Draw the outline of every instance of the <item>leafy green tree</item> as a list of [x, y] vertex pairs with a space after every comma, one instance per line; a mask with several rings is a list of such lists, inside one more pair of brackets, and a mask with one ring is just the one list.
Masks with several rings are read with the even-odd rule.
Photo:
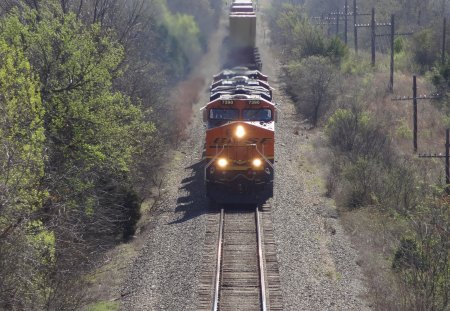
[[439, 53], [440, 49], [439, 44], [440, 41], [435, 32], [432, 28], [427, 28], [413, 35], [411, 50], [413, 59], [420, 69], [424, 72], [430, 69], [433, 65], [439, 58]]
[[165, 0], [160, 0], [159, 3], [160, 16], [161, 20], [159, 21], [167, 30], [169, 35], [173, 38], [183, 51], [185, 56], [193, 63], [200, 55], [202, 45], [200, 41], [200, 31], [197, 23], [193, 16], [185, 14], [179, 13], [174, 14], [167, 8], [167, 4]]
[[[436, 63], [436, 65], [432, 68], [431, 75], [431, 80], [432, 82], [439, 94], [441, 94], [445, 96], [447, 101], [448, 101], [448, 94], [447, 94], [450, 90], [450, 61], [448, 58], [445, 63]], [[447, 110], [449, 110], [450, 106], [448, 104], [447, 106]]]
[[71, 198], [78, 202], [83, 202], [91, 196], [86, 195], [99, 179], [102, 172], [107, 172], [109, 176], [123, 176], [130, 168], [130, 162], [135, 146], [141, 142], [135, 141], [136, 133], [143, 131], [150, 134], [153, 130], [153, 125], [144, 121], [145, 114], [126, 97], [112, 89], [112, 80], [118, 73], [117, 69], [123, 58], [123, 50], [110, 33], [102, 33], [100, 26], [96, 24], [85, 26], [72, 13], [64, 14], [56, 9], [50, 10], [41, 9], [39, 12], [30, 10], [23, 13], [15, 12], [3, 23], [3, 36], [15, 46], [23, 48], [39, 74], [41, 82], [41, 90], [45, 111], [45, 133], [48, 141], [49, 157], [46, 168], [46, 175], [63, 178], [62, 182], [52, 186], [60, 189], [59, 196], [51, 198], [56, 201]]
[[168, 7], [171, 11], [187, 15], [194, 17], [200, 31], [202, 46], [205, 42], [205, 39], [215, 28], [220, 18], [217, 14], [222, 5], [221, 1], [213, 0], [215, 1], [207, 0], [190, 1], [178, 0], [167, 0]]
[[[83, 263], [91, 252], [98, 251], [100, 245], [105, 246], [133, 233], [133, 226], [137, 219], [136, 213], [139, 206], [132, 189], [134, 162], [147, 144], [151, 144], [155, 127], [149, 120], [151, 111], [143, 109], [138, 101], [132, 102], [129, 97], [113, 89], [113, 80], [121, 74], [120, 65], [124, 57], [124, 51], [111, 32], [101, 28], [98, 24], [85, 25], [72, 13], [64, 14], [58, 6], [42, 5], [38, 11], [25, 8], [13, 11], [2, 21], [0, 37], [16, 50], [23, 50], [39, 78], [38, 90], [42, 98], [42, 123], [41, 136], [45, 138], [46, 158], [42, 163], [40, 185], [48, 194], [41, 202], [43, 206], [39, 218], [45, 226], [52, 226], [55, 236], [55, 262], [53, 270], [45, 270], [50, 276], [50, 284], [46, 291], [48, 299], [53, 299], [54, 309], [61, 309], [73, 304], [73, 296], [62, 290], [70, 291], [70, 279], [76, 279], [79, 272], [73, 269], [74, 265]], [[34, 184], [33, 189], [40, 189]]]
[[302, 58], [314, 55], [324, 55], [326, 50], [325, 38], [323, 36], [315, 27], [310, 24], [304, 12], [300, 7], [286, 4], [282, 6], [276, 17], [276, 32], [278, 37], [277, 41], [285, 47], [284, 50], [285, 55], [290, 59], [295, 59]]
[[37, 218], [47, 194], [41, 186], [44, 175], [44, 147], [45, 141], [43, 117], [44, 112], [39, 89], [39, 82], [22, 50], [7, 44], [4, 40], [0, 38], [0, 194], [0, 309], [32, 309], [34, 305], [39, 306], [45, 294], [45, 275], [44, 271], [54, 264], [55, 248], [54, 234], [45, 227]]
[[283, 47], [283, 57], [291, 61], [312, 56], [322, 56], [330, 58], [334, 63], [339, 64], [341, 60], [348, 56], [348, 48], [339, 38], [335, 37], [327, 39], [319, 29], [311, 23], [304, 11], [303, 7], [290, 4], [284, 4], [277, 7], [279, 11], [275, 14], [273, 26], [273, 32], [278, 35], [273, 38], [277, 43]]

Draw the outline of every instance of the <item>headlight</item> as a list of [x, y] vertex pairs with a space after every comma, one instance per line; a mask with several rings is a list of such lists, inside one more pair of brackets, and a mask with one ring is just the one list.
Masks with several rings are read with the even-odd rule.
[[242, 125], [238, 125], [236, 128], [236, 129], [235, 133], [236, 137], [241, 138], [245, 136], [245, 130], [243, 126]]
[[262, 160], [258, 158], [254, 159], [252, 163], [254, 167], [260, 167], [262, 164]]
[[224, 158], [219, 158], [221, 159], [218, 159], [217, 163], [220, 168], [224, 168], [228, 165], [228, 161]]

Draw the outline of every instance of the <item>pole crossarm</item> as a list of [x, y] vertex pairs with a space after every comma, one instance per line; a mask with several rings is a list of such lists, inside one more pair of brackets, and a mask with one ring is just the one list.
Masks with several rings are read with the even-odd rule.
[[410, 97], [406, 96], [398, 97], [391, 98], [392, 101], [406, 101], [406, 100], [410, 101], [415, 99], [418, 100], [422, 100], [426, 99], [433, 100], [440, 99], [443, 97], [439, 94], [430, 94], [428, 95], [422, 95], [415, 97]]
[[[336, 15], [345, 16], [346, 14], [343, 12], [330, 12], [330, 15]], [[346, 15], [352, 16], [353, 14], [351, 13], [350, 15], [349, 13]]]
[[320, 23], [315, 23], [315, 25], [323, 26], [326, 25], [333, 25], [336, 23], [324, 22], [318, 22]]
[[[343, 16], [354, 16], [354, 14], [353, 12], [349, 13], [346, 14], [341, 12], [337, 13], [336, 12], [332, 12], [328, 14], [331, 16], [338, 16], [336, 15]], [[315, 20], [324, 20], [328, 19], [332, 20], [336, 20], [336, 18], [327, 18], [319, 16], [312, 16], [314, 17], [310, 17], [310, 19]], [[357, 13], [356, 16], [369, 16], [372, 14], [368, 13]]]
[[[407, 36], [414, 35], [414, 32], [410, 32], [406, 33], [395, 33], [394, 36]], [[376, 34], [377, 37], [389, 36], [393, 36], [390, 34]]]
[[[355, 27], [362, 28], [367, 28], [372, 27], [372, 24], [355, 24]], [[391, 23], [376, 23], [375, 26], [378, 27], [390, 27], [391, 25]]]
[[[345, 16], [345, 15], [350, 16], [354, 16], [354, 13], [353, 12], [345, 14], [344, 12], [331, 12], [330, 15], [334, 15]], [[360, 16], [369, 16], [372, 14], [368, 13], [358, 13], [355, 15]]]
[[436, 153], [434, 154], [419, 154], [418, 157], [421, 158], [446, 158], [446, 155], [441, 154], [443, 153], [436, 154]]

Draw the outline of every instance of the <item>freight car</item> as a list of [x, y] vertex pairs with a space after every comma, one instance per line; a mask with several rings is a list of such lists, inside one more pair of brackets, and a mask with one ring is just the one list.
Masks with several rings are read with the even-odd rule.
[[228, 47], [229, 52], [225, 70], [214, 76], [210, 89], [210, 101], [203, 109], [203, 119], [206, 124], [205, 159], [204, 175], [207, 196], [218, 203], [262, 203], [273, 195], [274, 168], [274, 138], [276, 115], [276, 108], [272, 100], [272, 89], [268, 82], [268, 78], [258, 70], [262, 66], [256, 47], [256, 16], [252, 2], [248, 0], [236, 0], [231, 4], [229, 18], [230, 26], [229, 43]]
[[248, 0], [237, 0], [231, 4], [229, 16], [229, 40], [227, 45], [228, 53], [227, 61], [225, 65], [226, 68], [232, 68], [238, 66], [244, 66], [253, 69], [261, 69], [261, 63], [256, 44], [256, 14], [252, 2]]

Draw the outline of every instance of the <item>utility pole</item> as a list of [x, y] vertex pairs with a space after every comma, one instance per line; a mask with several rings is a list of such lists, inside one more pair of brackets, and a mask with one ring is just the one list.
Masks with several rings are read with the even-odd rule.
[[417, 122], [418, 124], [417, 101], [420, 100], [426, 99], [430, 100], [439, 99], [442, 97], [438, 94], [425, 95], [417, 96], [417, 86], [416, 77], [414, 74], [413, 79], [413, 97], [405, 97], [407, 96], [392, 98], [392, 101], [403, 101], [408, 100], [408, 101], [412, 100], [413, 102], [413, 143], [414, 153], [416, 153], [418, 148], [417, 138], [418, 136], [418, 127]]
[[390, 64], [390, 79], [388, 88], [391, 93], [393, 92], [394, 80], [394, 52], [395, 23], [395, 16], [393, 13], [391, 16], [391, 32], [390, 43], [391, 47]]
[[414, 133], [413, 138], [414, 152], [417, 152], [418, 147], [417, 144], [417, 99], [417, 88], [416, 75], [414, 75], [413, 78], [413, 121], [414, 127], [413, 129]]
[[[330, 34], [330, 28], [328, 25], [327, 30], [327, 35], [329, 38]], [[328, 13], [328, 24], [331, 19], [331, 13]]]
[[320, 21], [321, 19], [320, 23], [322, 32], [323, 33], [324, 18], [324, 14], [322, 12], [321, 17]]
[[339, 23], [340, 19], [339, 16], [340, 16], [339, 12], [337, 12], [336, 17], [336, 37], [340, 36], [339, 35]]
[[446, 41], [446, 27], [447, 21], [446, 17], [444, 17], [443, 22], [443, 27], [442, 44], [441, 61], [442, 65], [443, 64], [445, 63], [445, 59]]
[[[376, 37], [380, 35], [376, 35], [376, 29], [379, 27], [391, 27], [391, 23], [376, 23], [375, 18], [375, 10], [376, 9], [372, 8], [371, 17], [371, 22], [368, 24], [355, 24], [355, 28], [370, 28], [371, 30], [371, 48], [372, 62], [372, 66], [375, 66], [375, 45]], [[367, 14], [358, 14], [361, 15], [369, 15]]]
[[449, 194], [450, 174], [450, 149], [449, 151], [450, 145], [450, 129], [446, 129], [446, 146], [445, 144], [446, 150], [446, 161], [445, 166], [446, 182], [446, 186], [447, 194]]
[[348, 43], [348, 0], [345, 0], [344, 14], [345, 18], [344, 25], [345, 30], [344, 31], [344, 40], [346, 47]]
[[395, 37], [398, 36], [402, 36], [413, 35], [413, 33], [412, 32], [406, 33], [395, 33], [395, 15], [391, 14], [391, 20], [390, 24], [386, 24], [386, 25], [390, 25], [390, 33], [388, 34], [376, 34], [376, 37], [390, 36], [390, 78], [388, 86], [388, 90], [392, 93], [393, 92], [394, 82], [394, 65], [395, 67], [394, 60], [395, 51], [394, 47]]
[[358, 54], [358, 43], [357, 22], [357, 11], [356, 0], [353, 0], [353, 12], [354, 30], [354, 41], [355, 53]]
[[372, 63], [371, 61], [372, 66], [375, 66], [375, 37], [376, 33], [375, 31], [376, 27], [375, 20], [375, 8], [372, 8], [371, 23], [371, 45]]

